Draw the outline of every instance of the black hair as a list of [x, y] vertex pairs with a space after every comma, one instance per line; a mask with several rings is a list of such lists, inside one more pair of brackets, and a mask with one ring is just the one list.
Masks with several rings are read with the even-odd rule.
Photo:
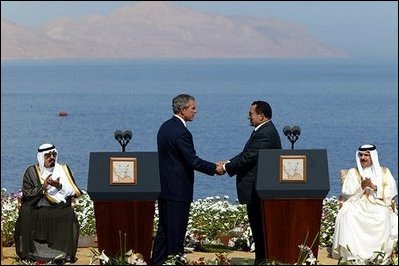
[[271, 107], [267, 102], [263, 101], [254, 101], [252, 104], [252, 105], [256, 105], [255, 112], [256, 110], [257, 114], [264, 114], [267, 118], [271, 119], [272, 117], [272, 111]]

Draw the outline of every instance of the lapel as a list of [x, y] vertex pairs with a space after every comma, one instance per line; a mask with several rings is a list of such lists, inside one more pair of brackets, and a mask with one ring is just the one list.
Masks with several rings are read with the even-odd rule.
[[256, 130], [253, 130], [250, 136], [250, 137], [246, 143], [244, 147], [244, 149], [245, 151], [251, 142], [256, 132], [254, 131]]
[[259, 130], [255, 131], [255, 128], [252, 132], [250, 136], [250, 137], [246, 143], [244, 147], [244, 149], [245, 151], [253, 139], [256, 133], [263, 129], [271, 123], [271, 121], [270, 121], [264, 124], [259, 128], [257, 129]]

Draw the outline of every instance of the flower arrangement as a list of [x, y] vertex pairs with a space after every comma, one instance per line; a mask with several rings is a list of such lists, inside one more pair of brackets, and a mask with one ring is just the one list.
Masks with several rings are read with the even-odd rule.
[[[344, 261], [341, 257], [338, 262], [338, 265], [398, 265], [398, 244], [399, 243], [395, 242], [392, 252], [390, 253], [391, 254], [380, 251], [374, 251], [374, 255], [371, 258], [365, 259], [361, 257], [354, 258], [351, 260]], [[350, 253], [350, 249], [348, 246], [347, 248]]]
[[309, 232], [308, 232], [305, 238], [304, 244], [302, 244], [298, 246], [300, 251], [299, 254], [297, 262], [294, 264], [299, 265], [315, 265], [317, 261], [313, 254], [312, 249], [317, 239], [318, 235], [317, 233], [310, 247], [306, 246], [305, 244], [307, 240]]
[[94, 205], [87, 192], [83, 191], [81, 192], [83, 192], [81, 196], [81, 197], [75, 199], [73, 203], [74, 210], [80, 225], [80, 234], [86, 236], [92, 236], [96, 235], [96, 227], [94, 211]]
[[[186, 238], [185, 246], [192, 249], [199, 245], [208, 244], [222, 244], [221, 237], [228, 237], [226, 244], [234, 249], [247, 251], [253, 249], [253, 242], [251, 229], [250, 229], [246, 212], [245, 205], [230, 203], [227, 196], [221, 197], [217, 196], [197, 200], [192, 203], [190, 211], [190, 216]], [[20, 193], [9, 194], [3, 187], [1, 196], [2, 216], [2, 225], [3, 241], [6, 246], [13, 244], [14, 227], [18, 216]], [[83, 191], [82, 197], [75, 199], [73, 204], [75, 212], [80, 224], [80, 231], [81, 235], [94, 236], [96, 233], [96, 228], [93, 203], [87, 193]], [[321, 225], [320, 242], [320, 246], [325, 247], [331, 246], [334, 229], [335, 218], [338, 211], [338, 202], [336, 197], [324, 199], [323, 206], [323, 216]], [[154, 220], [154, 235], [157, 229], [158, 219], [158, 209], [156, 208]]]
[[130, 250], [123, 254], [119, 256], [115, 257], [108, 257], [104, 252], [104, 250], [100, 253], [95, 249], [92, 248], [91, 250], [93, 254], [91, 259], [90, 261], [90, 265], [96, 265], [97, 260], [98, 261], [103, 265], [147, 265], [143, 258], [143, 256], [139, 253], [137, 253], [132, 250]]
[[14, 242], [14, 238], [15, 224], [18, 217], [19, 205], [19, 200], [21, 196], [21, 193], [8, 194], [6, 188], [1, 188], [1, 219], [2, 240], [4, 246], [11, 246]]
[[126, 233], [124, 233], [123, 245], [122, 242], [122, 233], [123, 232], [119, 231], [119, 236], [120, 254], [115, 257], [108, 257], [105, 253], [105, 249], [101, 253], [96, 249], [90, 249], [93, 254], [90, 261], [90, 265], [94, 265], [98, 261], [103, 265], [147, 265], [143, 258], [142, 254], [134, 252], [132, 249], [126, 251], [127, 247], [126, 246]]
[[228, 196], [221, 197], [218, 196], [214, 197], [208, 197], [204, 199], [200, 199], [192, 203], [190, 211], [190, 215], [186, 240], [188, 246], [206, 244], [222, 244], [222, 237], [226, 237], [228, 238], [225, 244], [235, 248], [238, 250], [249, 250], [253, 242], [252, 237], [252, 233], [249, 226], [245, 205], [237, 204], [233, 204], [228, 201]]
[[207, 260], [203, 257], [198, 258], [196, 261], [190, 261], [186, 259], [185, 255], [181, 255], [171, 256], [165, 261], [163, 265], [231, 265], [231, 260], [227, 257], [226, 253], [216, 253], [214, 257], [214, 258]]
[[[225, 251], [213, 251], [219, 255], [230, 249], [239, 250], [253, 250], [254, 246], [251, 230], [249, 226], [245, 205], [229, 202], [227, 195], [223, 197], [216, 196], [198, 200], [192, 203], [190, 211], [190, 218], [186, 235], [185, 246], [186, 250], [193, 250], [199, 247], [209, 246], [226, 245]], [[21, 197], [21, 193], [7, 193], [6, 189], [2, 188], [1, 196], [2, 216], [1, 228], [2, 228], [3, 245], [10, 246], [14, 243], [14, 233], [15, 223], [18, 217], [19, 203]], [[324, 199], [322, 212], [321, 229], [319, 235], [319, 245], [322, 247], [331, 247], [333, 238], [335, 219], [337, 215], [339, 206], [337, 197], [333, 197]], [[74, 201], [74, 209], [80, 224], [80, 231], [82, 235], [93, 236], [96, 234], [96, 228], [93, 203], [87, 193], [83, 191], [82, 196]], [[112, 258], [106, 257], [105, 253], [93, 250], [93, 261], [100, 260], [105, 264], [139, 264], [142, 257], [137, 253], [132, 250], [127, 251], [123, 252], [116, 258]], [[303, 245], [299, 245], [300, 255], [298, 263], [312, 264], [316, 261], [312, 256], [311, 249]], [[395, 245], [394, 252], [390, 256], [387, 264], [397, 264], [398, 259], [397, 244]], [[196, 265], [213, 264], [224, 265], [216, 261], [210, 262], [203, 259], [190, 263]], [[368, 260], [367, 264], [376, 264], [380, 263], [382, 257], [386, 258], [386, 254], [379, 254], [372, 261]], [[157, 207], [154, 219], [154, 235], [156, 231], [159, 217]], [[227, 241], [223, 241], [222, 237], [227, 237]], [[170, 261], [174, 261], [172, 257]]]
[[337, 197], [333, 196], [331, 198], [327, 198], [323, 200], [322, 216], [321, 221], [321, 225], [319, 242], [319, 246], [322, 247], [331, 247], [332, 245], [335, 226], [335, 222], [336, 218], [339, 208], [339, 203]]
[[91, 259], [90, 261], [90, 265], [96, 265], [97, 260], [98, 261], [103, 265], [147, 265], [143, 258], [143, 256], [139, 253], [137, 253], [132, 250], [130, 250], [119, 256], [115, 257], [108, 257], [104, 252], [104, 250], [100, 253], [95, 249], [92, 248], [91, 250], [93, 254]]
[[[3, 245], [7, 246], [11, 246], [14, 242], [15, 225], [18, 215], [20, 204], [20, 200], [22, 196], [22, 192], [14, 193], [8, 193], [6, 189], [2, 187], [1, 192], [1, 223], [2, 237]], [[96, 228], [94, 212], [93, 202], [84, 190], [81, 197], [74, 200], [73, 204], [76, 216], [80, 224], [80, 231], [81, 235], [93, 236], [96, 235]]]

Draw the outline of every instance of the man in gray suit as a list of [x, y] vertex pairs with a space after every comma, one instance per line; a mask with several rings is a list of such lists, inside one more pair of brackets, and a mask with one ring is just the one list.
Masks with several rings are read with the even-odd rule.
[[236, 183], [239, 202], [247, 205], [247, 211], [250, 225], [254, 239], [255, 245], [255, 264], [261, 264], [265, 262], [267, 257], [264, 240], [261, 202], [256, 190], [257, 161], [258, 157], [258, 153], [260, 149], [281, 149], [281, 141], [278, 132], [271, 120], [272, 116], [272, 110], [269, 104], [264, 101], [254, 101], [251, 105], [249, 113], [250, 126], [256, 127], [244, 147], [243, 151], [227, 162], [223, 167], [230, 177], [236, 175]]

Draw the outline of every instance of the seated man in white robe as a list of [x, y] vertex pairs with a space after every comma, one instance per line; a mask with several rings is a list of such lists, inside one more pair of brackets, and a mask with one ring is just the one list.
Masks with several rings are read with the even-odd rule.
[[81, 196], [81, 190], [77, 187], [70, 168], [65, 164], [61, 164], [57, 163], [58, 154], [54, 145], [50, 144], [44, 144], [39, 147], [37, 156], [38, 164], [31, 165], [26, 170], [23, 177], [21, 206], [18, 218], [16, 222], [14, 235], [16, 252], [21, 259], [38, 261], [53, 262], [58, 259], [67, 262], [76, 262], [76, 256], [79, 233], [79, 223], [71, 205], [71, 198]]
[[333, 241], [333, 258], [340, 259], [344, 262], [351, 261], [355, 263], [362, 264], [369, 259], [374, 259], [378, 252], [383, 252], [385, 256], [384, 260], [388, 258], [392, 252], [394, 245], [398, 238], [398, 215], [393, 211], [392, 204], [392, 200], [397, 194], [397, 186], [395, 180], [388, 168], [380, 166], [377, 151], [375, 146], [370, 144], [360, 146], [356, 153], [357, 168], [351, 168], [348, 172], [342, 186], [342, 194], [345, 200], [337, 215], [335, 223], [335, 229]]

